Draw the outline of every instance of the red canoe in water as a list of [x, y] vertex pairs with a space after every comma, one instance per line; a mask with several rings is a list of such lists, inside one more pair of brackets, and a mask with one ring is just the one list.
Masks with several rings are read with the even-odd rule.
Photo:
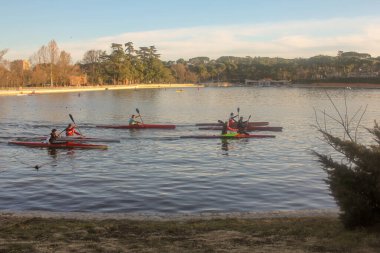
[[[248, 131], [270, 131], [281, 132], [283, 128], [282, 127], [278, 127], [260, 126], [249, 126], [245, 129], [243, 130]], [[213, 126], [211, 127], [203, 127], [197, 128], [200, 130], [222, 130], [222, 127], [220, 126]]]
[[102, 128], [107, 128], [124, 129], [175, 129], [176, 125], [172, 125], [154, 124], [137, 124], [133, 125], [98, 125], [95, 127]]
[[106, 145], [82, 143], [71, 142], [53, 143], [54, 144], [41, 142], [19, 141], [10, 141], [9, 144], [13, 145], [17, 145], [31, 147], [37, 147], [56, 148], [72, 148], [91, 149], [106, 149], [109, 147]]
[[180, 138], [187, 138], [206, 139], [214, 139], [218, 138], [225, 139], [235, 139], [254, 138], [275, 138], [275, 135], [250, 135], [242, 134], [232, 135], [228, 134], [226, 135], [194, 135], [184, 136], [180, 136]]
[[[199, 126], [204, 126], [208, 127], [217, 126], [221, 126], [224, 124], [220, 123], [198, 123], [194, 125]], [[248, 126], [265, 126], [269, 125], [269, 122], [248, 122]], [[236, 127], [236, 124], [233, 124], [232, 127]]]

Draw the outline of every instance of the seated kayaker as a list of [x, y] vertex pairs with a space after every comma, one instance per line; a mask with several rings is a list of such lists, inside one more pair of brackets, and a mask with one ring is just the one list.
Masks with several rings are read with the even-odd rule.
[[243, 134], [248, 135], [250, 134], [245, 131], [245, 130], [248, 123], [248, 121], [243, 121], [243, 117], [240, 117], [237, 123], [237, 133], [239, 134]]
[[58, 134], [56, 129], [52, 129], [52, 130], [50, 134], [50, 138], [48, 140], [49, 143], [52, 144], [57, 143], [59, 136], [59, 134]]
[[228, 126], [228, 122], [224, 122], [222, 128], [222, 133], [220, 134], [224, 135], [227, 134]]
[[142, 124], [140, 123], [142, 122], [135, 120], [139, 117], [141, 116], [131, 115], [130, 119], [129, 120], [129, 125], [135, 125]]
[[234, 113], [232, 112], [231, 112], [227, 125], [227, 129], [230, 131], [236, 132], [239, 130], [233, 127], [236, 123], [235, 116], [236, 118], [237, 116], [236, 114], [234, 117]]
[[66, 136], [82, 135], [77, 131], [76, 130], [76, 125], [72, 123], [71, 122], [65, 130]]

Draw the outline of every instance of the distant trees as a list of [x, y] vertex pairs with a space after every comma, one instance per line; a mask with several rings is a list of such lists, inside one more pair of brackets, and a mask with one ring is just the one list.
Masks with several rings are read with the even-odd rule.
[[60, 51], [57, 43], [52, 39], [47, 45], [43, 45], [36, 53], [34, 53], [30, 59], [32, 66], [32, 70], [31, 75], [30, 82], [35, 85], [41, 85], [50, 84], [50, 86], [59, 85], [70, 85], [70, 76], [76, 73], [75, 67], [72, 63], [72, 59], [70, 54], [65, 51]]
[[370, 54], [363, 53], [339, 51], [337, 57], [320, 55], [308, 58], [299, 58], [291, 59], [263, 57], [247, 57], [222, 56], [215, 60], [205, 56], [195, 57], [188, 60], [181, 59], [165, 62], [160, 60], [160, 55], [155, 46], [146, 46], [135, 48], [131, 41], [123, 44], [111, 43], [109, 52], [101, 50], [90, 50], [85, 53], [80, 63], [72, 64], [70, 52], [60, 51], [56, 42], [53, 40], [43, 46], [30, 58], [31, 66], [30, 70], [23, 68], [22, 74], [16, 64], [12, 65], [3, 58], [8, 50], [0, 50], [0, 78], [2, 86], [19, 86], [24, 84], [41, 85], [69, 85], [71, 76], [85, 76], [88, 84], [112, 84], [117, 85], [121, 84], [190, 82], [195, 83], [222, 82], [242, 83], [247, 79], [264, 79], [287, 80], [295, 83], [336, 82], [350, 83], [351, 82], [380, 83], [380, 57], [372, 58]]
[[189, 65], [186, 64], [183, 59], [182, 60], [178, 60], [177, 63], [168, 63], [168, 65], [169, 65], [173, 76], [176, 82], [181, 83], [196, 83], [198, 79], [197, 75], [196, 73], [191, 71]]
[[7, 76], [9, 71], [7, 70], [5, 65], [6, 61], [5, 62], [4, 56], [7, 52], [8, 50], [6, 49], [2, 49], [4, 50], [0, 50], [0, 84], [4, 84], [2, 85], [6, 86], [8, 82], [7, 81]]
[[116, 85], [121, 84], [146, 83], [164, 83], [176, 81], [175, 80], [169, 68], [165, 66], [161, 60], [159, 60], [159, 55], [156, 48], [154, 46], [146, 47], [140, 47], [138, 51], [134, 47], [132, 42], [128, 42], [123, 45], [116, 43], [111, 43], [111, 53], [102, 52], [91, 50], [86, 53], [82, 61], [82, 69], [86, 74], [90, 76], [90, 80], [101, 80], [106, 84], [112, 84]]
[[101, 73], [101, 63], [102, 55], [105, 55], [105, 52], [100, 50], [88, 50], [84, 55], [81, 66], [83, 71], [87, 74], [88, 78], [86, 79], [88, 80], [90, 84], [102, 84], [103, 82], [102, 76]]

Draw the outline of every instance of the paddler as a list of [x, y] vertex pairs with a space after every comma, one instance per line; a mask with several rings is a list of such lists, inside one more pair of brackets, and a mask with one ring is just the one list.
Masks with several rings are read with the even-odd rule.
[[222, 133], [220, 134], [224, 135], [227, 134], [228, 126], [228, 122], [223, 122]]
[[129, 125], [136, 125], [141, 124], [141, 122], [136, 120], [136, 119], [141, 116], [137, 116], [133, 114], [133, 116], [132, 114], [129, 120]]
[[56, 143], [59, 137], [59, 134], [57, 133], [57, 129], [52, 129], [51, 134], [50, 132], [50, 136], [48, 140], [49, 143], [52, 144]]
[[65, 130], [66, 136], [82, 135], [77, 131], [76, 130], [76, 125], [72, 123], [71, 122]]
[[232, 127], [236, 124], [236, 122], [235, 118], [238, 116], [236, 114], [235, 117], [233, 112], [232, 112], [231, 111], [229, 119], [227, 123], [227, 130], [234, 132], [236, 132], [239, 130], [235, 128]]
[[247, 121], [243, 121], [243, 117], [241, 116], [238, 121], [237, 124], [237, 133], [239, 134], [243, 134], [248, 135], [250, 134], [245, 131], [247, 123], [249, 122]]

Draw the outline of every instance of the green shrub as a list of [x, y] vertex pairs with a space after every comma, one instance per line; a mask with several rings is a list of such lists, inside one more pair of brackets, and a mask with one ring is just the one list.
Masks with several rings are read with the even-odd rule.
[[376, 121], [373, 129], [367, 129], [373, 136], [377, 144], [367, 146], [357, 143], [354, 139], [346, 140], [334, 136], [326, 131], [319, 128], [326, 142], [334, 148], [334, 150], [342, 154], [346, 158], [337, 162], [329, 155], [321, 154], [315, 151], [314, 153], [318, 158], [328, 176], [326, 181], [341, 211], [340, 217], [345, 227], [352, 228], [361, 226], [365, 227], [380, 223], [380, 129]]

